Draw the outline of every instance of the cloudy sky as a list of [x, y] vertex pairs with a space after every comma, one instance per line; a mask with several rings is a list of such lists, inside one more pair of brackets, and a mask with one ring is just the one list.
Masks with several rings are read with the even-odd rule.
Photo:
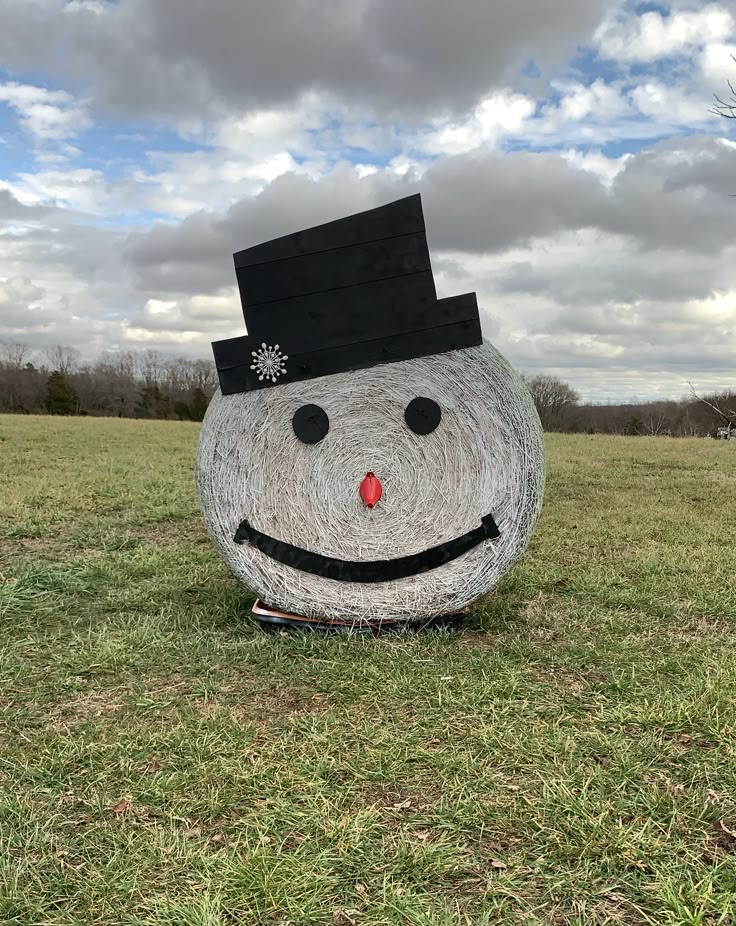
[[736, 387], [736, 123], [710, 114], [714, 91], [724, 96], [736, 74], [736, 2], [567, 0], [236, 0], [0, 0], [0, 340], [21, 340], [39, 350], [55, 342], [75, 346], [90, 360], [104, 350], [150, 348], [193, 357], [209, 356], [210, 340], [244, 333], [231, 252], [282, 234], [421, 191], [439, 296], [476, 290], [485, 333], [521, 370], [559, 374], [592, 401], [684, 395], [689, 379], [702, 389]]

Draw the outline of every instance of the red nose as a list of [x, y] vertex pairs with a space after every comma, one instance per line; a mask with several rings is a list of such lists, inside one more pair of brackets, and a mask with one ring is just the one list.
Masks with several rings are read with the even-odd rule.
[[380, 482], [373, 472], [369, 471], [360, 483], [359, 492], [362, 499], [368, 508], [373, 508], [380, 499], [382, 495], [382, 487]]

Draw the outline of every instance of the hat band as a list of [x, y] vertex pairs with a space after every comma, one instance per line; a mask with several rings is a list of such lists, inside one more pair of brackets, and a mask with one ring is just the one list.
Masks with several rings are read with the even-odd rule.
[[259, 343], [247, 336], [212, 343], [222, 394], [227, 395], [250, 391], [395, 362], [477, 346], [483, 343], [475, 294], [465, 294], [440, 301], [457, 303], [456, 309], [466, 315], [465, 319], [451, 323], [307, 352], [292, 352], [289, 348], [289, 336], [287, 331], [277, 344]]

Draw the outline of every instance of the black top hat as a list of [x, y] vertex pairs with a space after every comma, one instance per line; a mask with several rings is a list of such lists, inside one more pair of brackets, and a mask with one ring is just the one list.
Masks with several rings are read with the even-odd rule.
[[275, 239], [233, 255], [248, 335], [212, 343], [222, 394], [231, 394], [479, 345], [482, 340], [476, 295], [472, 293], [437, 300], [431, 267], [419, 193], [394, 203]]

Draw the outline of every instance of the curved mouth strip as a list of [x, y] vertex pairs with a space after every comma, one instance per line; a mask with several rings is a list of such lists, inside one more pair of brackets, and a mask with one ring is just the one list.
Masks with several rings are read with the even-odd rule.
[[248, 543], [278, 562], [318, 576], [345, 582], [372, 583], [392, 581], [428, 571], [450, 562], [486, 540], [495, 540], [501, 535], [492, 515], [488, 514], [481, 518], [481, 525], [461, 536], [419, 553], [394, 559], [367, 561], [347, 561], [314, 553], [273, 538], [253, 528], [246, 519], [241, 522], [234, 536], [235, 544]]

